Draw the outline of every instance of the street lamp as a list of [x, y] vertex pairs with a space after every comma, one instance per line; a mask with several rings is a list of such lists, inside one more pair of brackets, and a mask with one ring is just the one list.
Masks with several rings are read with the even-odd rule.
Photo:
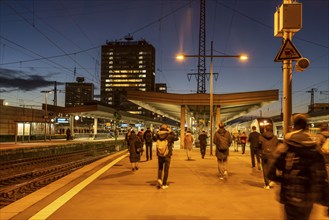
[[[210, 92], [210, 135], [210, 155], [214, 155], [212, 154], [213, 150], [212, 148], [213, 130], [213, 58], [238, 58], [243, 61], [248, 59], [248, 56], [246, 55], [213, 55], [213, 41], [211, 41], [211, 53], [212, 54], [203, 56], [201, 57], [210, 58], [210, 84], [209, 88]], [[181, 61], [185, 59], [186, 58], [198, 58], [202, 56], [200, 55], [192, 55], [180, 54], [176, 56], [176, 59]]]

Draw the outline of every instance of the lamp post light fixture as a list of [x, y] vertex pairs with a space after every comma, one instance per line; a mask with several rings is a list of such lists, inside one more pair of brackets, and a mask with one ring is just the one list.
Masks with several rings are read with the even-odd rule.
[[[245, 55], [214, 55], [213, 52], [213, 41], [211, 41], [211, 53], [212, 54], [203, 56], [201, 57], [210, 58], [210, 78], [209, 83], [210, 83], [209, 87], [210, 99], [209, 107], [210, 106], [210, 151], [210, 155], [213, 155], [212, 139], [213, 139], [213, 93], [213, 58], [238, 58], [243, 61], [247, 60], [249, 56]], [[182, 61], [186, 58], [198, 58], [202, 56], [200, 55], [192, 55], [180, 54], [176, 56], [176, 58], [177, 60]]]

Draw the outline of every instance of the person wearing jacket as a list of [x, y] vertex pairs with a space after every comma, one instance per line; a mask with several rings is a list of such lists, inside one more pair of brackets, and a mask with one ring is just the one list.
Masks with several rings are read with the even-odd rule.
[[274, 125], [270, 124], [264, 127], [264, 131], [262, 135], [259, 137], [260, 153], [260, 157], [263, 170], [263, 176], [265, 185], [264, 186], [265, 189], [270, 189], [270, 180], [269, 180], [267, 175], [269, 168], [269, 162], [272, 158], [272, 154], [279, 142], [277, 138], [278, 137], [273, 134], [273, 126]]
[[202, 132], [198, 137], [198, 138], [200, 145], [200, 152], [201, 154], [203, 160], [206, 152], [207, 140], [208, 137], [207, 134], [205, 130], [202, 130]]
[[153, 132], [149, 129], [151, 128], [147, 128], [147, 129], [144, 133], [144, 137], [143, 137], [145, 141], [146, 153], [146, 160], [148, 161], [149, 159], [152, 160], [152, 153], [153, 137]]
[[[269, 175], [270, 179], [281, 183], [280, 196], [280, 203], [284, 204], [285, 215], [287, 220], [308, 220], [314, 203], [320, 204], [326, 206], [328, 209], [328, 217], [329, 215], [329, 186], [327, 173], [325, 169], [325, 164], [324, 157], [317, 148], [317, 144], [306, 130], [308, 117], [304, 114], [298, 114], [293, 117], [293, 131], [286, 134], [284, 140], [284, 144], [277, 147], [273, 155], [275, 156], [274, 165], [275, 169], [271, 169]], [[281, 171], [281, 175], [277, 174]]]
[[173, 149], [174, 145], [174, 141], [177, 141], [178, 139], [177, 135], [174, 134], [171, 129], [167, 124], [162, 124], [156, 136], [157, 140], [158, 141], [162, 141], [167, 140], [168, 144], [167, 143], [168, 149], [168, 153], [164, 156], [159, 154], [158, 150], [157, 149], [158, 163], [158, 180], [157, 180], [159, 188], [166, 189], [169, 187], [167, 183], [168, 178], [171, 159]]
[[224, 128], [224, 125], [221, 121], [219, 124], [219, 129], [215, 132], [214, 137], [213, 143], [216, 145], [216, 155], [218, 163], [218, 168], [220, 180], [228, 177], [227, 165], [227, 161], [229, 153], [229, 147], [231, 146], [232, 140], [230, 133]]
[[186, 132], [186, 133], [184, 137], [184, 147], [186, 150], [187, 156], [187, 160], [191, 160], [191, 152], [193, 145], [194, 139], [190, 130], [188, 129]]
[[249, 134], [248, 138], [248, 142], [250, 142], [250, 148], [251, 164], [252, 166], [250, 167], [254, 168], [255, 166], [255, 158], [256, 156], [256, 161], [258, 170], [260, 170], [261, 169], [260, 164], [259, 149], [259, 141], [260, 133], [257, 132], [255, 126], [252, 126], [252, 132]]
[[140, 156], [141, 158], [140, 152], [143, 146], [141, 141], [137, 135], [136, 134], [134, 130], [132, 130], [131, 129], [130, 134], [128, 137], [129, 146], [128, 144], [129, 154], [130, 152], [129, 156], [132, 167], [132, 171], [138, 170], [138, 163], [140, 160]]

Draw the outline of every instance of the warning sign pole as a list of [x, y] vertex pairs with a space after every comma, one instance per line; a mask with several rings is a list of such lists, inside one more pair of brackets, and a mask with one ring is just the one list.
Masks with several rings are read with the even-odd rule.
[[[288, 133], [291, 127], [292, 106], [292, 60], [284, 60], [283, 63], [283, 132], [284, 134]], [[283, 36], [283, 41], [288, 40], [286, 39], [292, 40], [292, 32], [288, 31], [284, 31]]]
[[274, 15], [274, 37], [282, 37], [282, 45], [280, 50], [278, 54], [275, 59], [275, 62], [282, 61], [283, 81], [283, 133], [285, 134], [289, 132], [291, 127], [292, 105], [292, 84], [293, 60], [301, 58], [301, 56], [297, 49], [292, 42], [292, 38], [295, 33], [301, 29], [302, 25], [302, 4], [297, 2], [296, 0], [283, 0], [283, 4], [278, 8]]

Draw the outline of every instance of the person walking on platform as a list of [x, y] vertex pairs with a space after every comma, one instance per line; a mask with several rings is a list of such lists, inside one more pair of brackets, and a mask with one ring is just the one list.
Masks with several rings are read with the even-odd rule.
[[252, 126], [252, 131], [249, 135], [248, 140], [249, 143], [250, 141], [250, 152], [252, 168], [256, 167], [255, 166], [255, 156], [256, 158], [257, 166], [258, 170], [261, 170], [260, 163], [260, 159], [258, 151], [259, 149], [259, 140], [260, 134], [256, 131], [256, 127], [254, 126]]
[[220, 180], [228, 177], [227, 165], [227, 161], [229, 153], [229, 147], [231, 146], [232, 140], [230, 133], [224, 128], [224, 125], [221, 121], [219, 124], [219, 129], [215, 132], [214, 137], [213, 143], [216, 145], [216, 155], [218, 163], [218, 168]]
[[285, 215], [287, 220], [308, 220], [310, 216], [313, 206], [316, 203], [327, 207], [328, 216], [329, 218], [329, 189], [328, 176], [326, 171], [324, 158], [320, 151], [317, 148], [316, 142], [307, 131], [307, 126], [308, 116], [305, 114], [297, 114], [293, 116], [293, 130], [285, 135], [283, 144], [278, 146], [274, 152], [274, 165], [269, 174], [270, 179], [281, 183], [280, 196], [280, 203], [284, 204]]
[[201, 134], [199, 134], [198, 138], [200, 146], [200, 151], [202, 158], [203, 160], [206, 153], [207, 139], [208, 138], [207, 134], [205, 130], [204, 131], [203, 129]]
[[238, 131], [234, 131], [232, 134], [232, 139], [234, 152], [238, 152], [238, 148], [239, 138], [240, 138], [239, 133]]
[[187, 156], [187, 160], [191, 160], [191, 152], [193, 145], [194, 139], [190, 130], [188, 128], [184, 137], [184, 147], [186, 150]]
[[243, 131], [241, 135], [240, 136], [240, 141], [242, 150], [242, 154], [246, 153], [245, 152], [245, 148], [248, 136], [247, 138], [247, 136], [245, 132]]
[[140, 152], [143, 146], [141, 141], [139, 137], [136, 134], [134, 130], [131, 130], [129, 137], [128, 135], [128, 140], [129, 144], [128, 147], [130, 155], [129, 156], [132, 167], [132, 171], [138, 170], [138, 163], [140, 160], [140, 156], [141, 158]]
[[275, 150], [279, 143], [277, 136], [274, 135], [272, 125], [269, 124], [264, 127], [264, 133], [260, 136], [259, 140], [260, 146], [260, 155], [261, 163], [263, 170], [263, 176], [265, 185], [264, 186], [265, 189], [270, 189], [270, 181], [267, 176], [269, 168], [269, 162], [273, 157], [272, 155], [274, 150]]
[[143, 155], [144, 147], [144, 141], [145, 143], [144, 138], [144, 129], [141, 129], [137, 134], [137, 135], [141, 141], [142, 143], [142, 150], [140, 151], [141, 157]]
[[150, 128], [146, 128], [148, 129], [144, 132], [144, 136], [146, 151], [146, 160], [148, 161], [149, 159], [152, 160], [152, 151], [153, 139], [153, 135], [154, 137], [152, 130], [151, 132]]
[[170, 127], [166, 124], [162, 124], [156, 136], [157, 141], [156, 142], [157, 153], [158, 159], [158, 178], [157, 182], [158, 184], [158, 188], [167, 189], [168, 187], [167, 181], [168, 179], [169, 171], [171, 160], [172, 153], [174, 145], [174, 141], [177, 141], [178, 139], [177, 135], [174, 134]]

